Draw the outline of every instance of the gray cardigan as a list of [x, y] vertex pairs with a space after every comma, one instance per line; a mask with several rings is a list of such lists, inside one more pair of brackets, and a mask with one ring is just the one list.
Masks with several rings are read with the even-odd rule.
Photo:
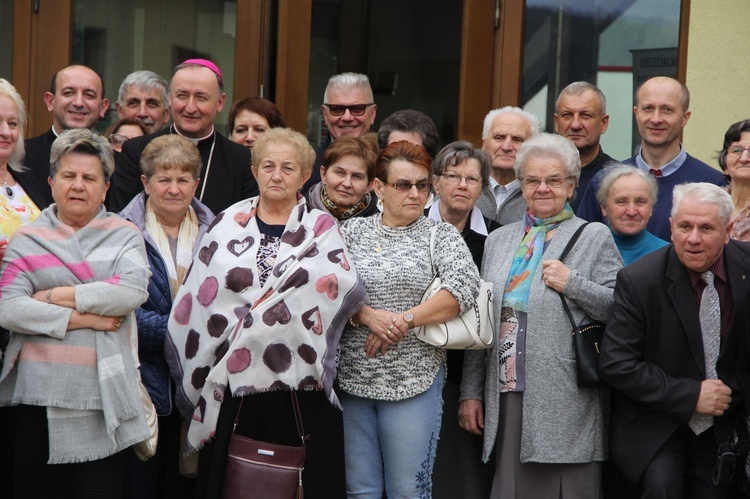
[[[604, 460], [607, 456], [606, 434], [608, 389], [579, 389], [576, 384], [575, 360], [572, 342], [570, 322], [564, 312], [558, 293], [542, 284], [541, 272], [537, 271], [530, 290], [526, 342], [526, 387], [523, 393], [523, 413], [520, 458], [521, 462], [556, 463], [583, 463]], [[608, 227], [599, 223], [591, 223], [584, 231], [564, 262], [571, 270], [564, 292], [574, 318], [580, 324], [595, 320], [606, 321], [611, 313], [616, 275], [623, 264]], [[500, 398], [499, 389], [499, 358], [497, 347], [500, 342], [496, 339], [492, 350], [467, 351], [465, 355], [460, 400], [475, 399], [484, 400], [485, 417], [483, 460], [487, 461], [496, 441]], [[513, 256], [524, 236], [523, 224], [519, 222], [497, 229], [487, 237], [482, 268], [482, 278], [494, 283], [494, 301], [495, 323], [499, 331], [502, 299]], [[562, 222], [548, 245], [542, 260], [557, 259], [577, 228], [584, 220], [575, 217]]]
[[502, 225], [508, 225], [522, 220], [527, 208], [526, 202], [523, 198], [521, 189], [514, 191], [498, 208], [495, 197], [490, 187], [487, 187], [482, 190], [481, 198], [477, 201], [476, 205], [485, 217], [495, 221]]

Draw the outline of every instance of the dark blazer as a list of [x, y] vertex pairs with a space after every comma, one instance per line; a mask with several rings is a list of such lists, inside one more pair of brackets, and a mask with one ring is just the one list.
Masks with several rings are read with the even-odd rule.
[[[51, 203], [45, 195], [45, 191], [41, 189], [32, 171], [26, 170], [19, 173], [11, 168], [8, 168], [9, 173], [17, 183], [21, 186], [32, 201], [36, 204], [40, 211], [45, 209]], [[49, 191], [49, 185], [46, 179], [43, 185], [47, 186], [47, 190]]]
[[[43, 204], [45, 207], [54, 202], [52, 198], [51, 189], [48, 183], [48, 179], [50, 171], [50, 155], [52, 143], [57, 139], [51, 127], [48, 131], [36, 137], [25, 140], [25, 152], [24, 163], [29, 169], [35, 179], [39, 189], [44, 198]], [[38, 205], [41, 209], [43, 205]]]
[[[218, 213], [237, 202], [257, 195], [259, 191], [256, 181], [250, 170], [251, 156], [249, 149], [233, 142], [215, 131], [216, 141], [207, 180], [208, 161], [213, 141], [212, 137], [199, 142], [198, 147], [203, 165], [196, 197], [200, 197], [205, 183], [205, 193], [201, 201], [214, 213]], [[116, 167], [106, 201], [108, 211], [119, 212], [142, 190], [140, 162], [141, 154], [150, 141], [157, 137], [169, 134], [173, 128], [168, 127], [155, 133], [131, 139], [124, 143], [121, 154], [116, 156]]]
[[[705, 374], [702, 337], [696, 303], [688, 272], [678, 258], [673, 246], [669, 245], [623, 268], [618, 274], [615, 290], [615, 303], [602, 344], [599, 365], [603, 379], [613, 387], [610, 441], [610, 455], [629, 480], [637, 483], [654, 455], [680, 425], [686, 425], [693, 415]], [[733, 390], [732, 404], [723, 416], [715, 418], [713, 429], [717, 442], [727, 440], [742, 410], [734, 370], [738, 339], [746, 330], [744, 298], [750, 286], [746, 277], [750, 268], [750, 243], [731, 241], [725, 246], [724, 254], [733, 300], [733, 311], [729, 329], [724, 336], [717, 365], [718, 377]]]

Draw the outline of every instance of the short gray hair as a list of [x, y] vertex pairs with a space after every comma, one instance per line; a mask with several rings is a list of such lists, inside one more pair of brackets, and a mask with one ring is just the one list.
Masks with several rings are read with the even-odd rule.
[[675, 186], [673, 190], [673, 202], [670, 216], [673, 218], [677, 216], [679, 209], [681, 203], [685, 197], [706, 204], [713, 204], [717, 206], [720, 218], [725, 225], [730, 222], [734, 209], [734, 205], [731, 195], [724, 189], [716, 185], [704, 182], [697, 182], [695, 183], [686, 183]]
[[366, 93], [370, 102], [374, 102], [373, 92], [367, 75], [358, 73], [347, 72], [332, 76], [329, 80], [324, 93], [323, 102], [325, 104], [329, 103], [329, 92], [333, 90], [343, 90], [360, 89]]
[[168, 87], [167, 81], [159, 75], [151, 71], [145, 70], [141, 70], [128, 74], [120, 85], [118, 94], [117, 103], [122, 106], [125, 95], [130, 87], [134, 86], [143, 90], [151, 90], [155, 89], [159, 90], [161, 98], [166, 108], [170, 106]]
[[494, 119], [498, 116], [508, 113], [514, 113], [526, 119], [529, 125], [531, 132], [530, 136], [534, 136], [538, 134], [540, 130], [540, 120], [534, 115], [520, 108], [511, 106], [505, 106], [505, 107], [492, 110], [485, 116], [483, 126], [482, 139], [485, 140], [489, 135]]
[[593, 92], [598, 96], [600, 103], [600, 110], [602, 115], [606, 114], [606, 98], [602, 91], [595, 85], [585, 81], [578, 81], [570, 84], [561, 91], [556, 102], [556, 107], [555, 105], [556, 112], [559, 112], [560, 102], [563, 96], [570, 95], [578, 96], [589, 90]]
[[626, 176], [635, 176], [639, 177], [646, 183], [650, 201], [653, 205], [657, 202], [658, 186], [654, 176], [641, 170], [640, 168], [616, 162], [610, 164], [604, 171], [604, 177], [596, 194], [597, 199], [601, 205], [605, 205], [612, 185], [619, 179]]
[[432, 171], [433, 175], [439, 176], [443, 174], [449, 166], [456, 166], [470, 159], [476, 159], [480, 165], [480, 172], [483, 187], [489, 186], [489, 179], [491, 171], [491, 161], [488, 154], [481, 149], [474, 147], [469, 141], [455, 141], [444, 147], [436, 156], [432, 164]]
[[10, 98], [14, 103], [17, 109], [19, 123], [17, 128], [18, 132], [18, 139], [15, 145], [8, 162], [8, 166], [15, 171], [19, 172], [26, 170], [22, 162], [25, 155], [24, 132], [28, 119], [25, 105], [23, 99], [13, 85], [7, 80], [0, 78], [0, 96], [4, 96]]
[[108, 141], [103, 137], [87, 129], [68, 129], [60, 134], [56, 140], [52, 144], [50, 155], [50, 177], [54, 179], [58, 171], [60, 162], [63, 157], [71, 153], [79, 153], [98, 157], [102, 165], [102, 172], [105, 185], [109, 181], [114, 171], [114, 166], [113, 151]]
[[529, 160], [535, 158], [547, 158], [556, 159], [560, 161], [566, 171], [566, 176], [574, 178], [577, 184], [580, 174], [581, 164], [579, 152], [573, 143], [567, 139], [556, 134], [543, 133], [539, 133], [523, 143], [518, 150], [514, 169], [518, 179], [523, 179], [523, 175], [524, 169]]

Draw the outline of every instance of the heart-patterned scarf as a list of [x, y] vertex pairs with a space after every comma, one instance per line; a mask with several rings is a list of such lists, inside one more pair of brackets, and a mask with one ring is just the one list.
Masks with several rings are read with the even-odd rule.
[[339, 340], [347, 320], [365, 301], [365, 290], [352, 266], [337, 225], [331, 215], [316, 209], [309, 209], [302, 198], [290, 215], [281, 238], [275, 265], [262, 287], [258, 278], [257, 258], [261, 237], [256, 218], [257, 197], [234, 205], [218, 215], [201, 242], [201, 246], [185, 281], [174, 300], [165, 351], [173, 375], [178, 382], [176, 403], [183, 415], [192, 420], [188, 434], [188, 450], [197, 450], [213, 436], [225, 388], [228, 384], [234, 396], [281, 389], [324, 389], [332, 405], [340, 405], [332, 387], [336, 372], [335, 358]]

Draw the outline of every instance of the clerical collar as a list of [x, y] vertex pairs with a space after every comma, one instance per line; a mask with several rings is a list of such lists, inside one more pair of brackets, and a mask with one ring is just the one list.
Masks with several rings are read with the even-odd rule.
[[193, 143], [197, 146], [200, 142], [208, 139], [214, 134], [215, 130], [213, 124], [210, 133], [203, 137], [199, 138], [194, 138], [188, 137], [181, 133], [173, 123], [170, 127], [170, 132], [175, 133], [185, 138]]
[[57, 132], [56, 131], [54, 127], [54, 123], [51, 128], [52, 132], [55, 136], [56, 138], [59, 137], [59, 133]]
[[187, 139], [192, 142], [198, 147], [199, 142], [206, 140], [211, 137], [213, 137], [208, 157], [205, 166], [202, 170], [203, 176], [203, 180], [201, 183], [201, 189], [198, 198], [202, 202], [205, 191], [207, 183], [208, 185], [209, 174], [211, 166], [214, 149], [216, 142], [216, 134], [213, 125], [210, 133], [206, 136], [202, 138], [195, 139], [187, 137], [180, 133], [173, 123], [170, 127], [170, 133], [175, 133]]

